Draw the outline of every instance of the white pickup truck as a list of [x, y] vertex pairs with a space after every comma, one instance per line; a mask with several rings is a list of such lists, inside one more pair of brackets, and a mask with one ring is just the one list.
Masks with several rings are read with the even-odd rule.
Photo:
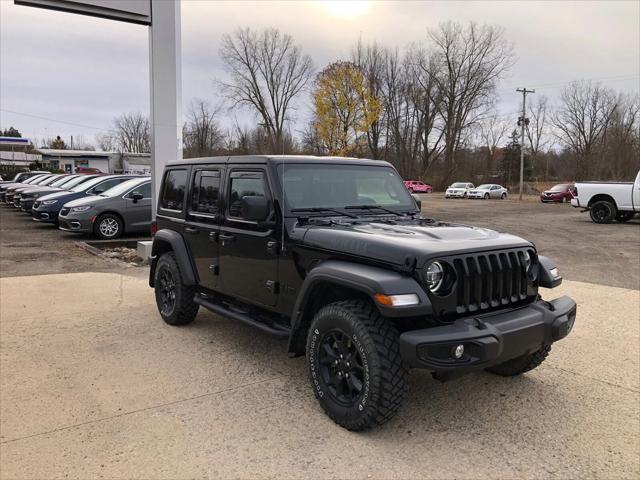
[[584, 182], [576, 183], [574, 197], [571, 201], [572, 206], [589, 212], [593, 223], [610, 223], [614, 220], [621, 222], [626, 222], [633, 218], [635, 214], [640, 213], [640, 171], [633, 182]]

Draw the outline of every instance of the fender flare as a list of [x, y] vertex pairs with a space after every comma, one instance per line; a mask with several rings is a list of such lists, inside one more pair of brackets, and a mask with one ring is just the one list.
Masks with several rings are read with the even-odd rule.
[[[393, 318], [421, 316], [432, 314], [432, 305], [425, 291], [413, 277], [399, 272], [374, 266], [360, 264], [337, 260], [328, 260], [321, 263], [309, 272], [300, 288], [295, 304], [291, 320], [291, 333], [289, 341], [289, 353], [295, 355], [300, 354], [298, 346], [301, 340], [300, 335], [306, 340], [305, 310], [311, 298], [315, 287], [327, 283], [352, 289], [362, 293], [369, 297], [384, 316]], [[419, 304], [405, 307], [391, 307], [381, 305], [375, 302], [374, 296], [377, 292], [388, 295], [415, 293], [419, 299]]]
[[[166, 229], [162, 229], [157, 231], [153, 238], [150, 266], [149, 285], [154, 288], [155, 270], [160, 253], [170, 250], [174, 253], [180, 269], [183, 283], [190, 286], [197, 285], [197, 276], [196, 271], [190, 259], [186, 243], [182, 235], [172, 230]], [[163, 248], [163, 245], [167, 245], [171, 248]]]

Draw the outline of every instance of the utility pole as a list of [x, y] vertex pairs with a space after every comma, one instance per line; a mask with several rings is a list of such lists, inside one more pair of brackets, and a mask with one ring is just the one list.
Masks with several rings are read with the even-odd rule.
[[522, 116], [518, 120], [518, 124], [521, 128], [521, 143], [520, 166], [519, 194], [519, 200], [521, 201], [523, 198], [523, 188], [524, 166], [524, 154], [525, 132], [525, 126], [529, 125], [529, 120], [526, 116], [526, 97], [527, 93], [535, 93], [535, 90], [529, 90], [525, 87], [516, 89], [517, 92], [521, 92], [523, 96], [522, 99]]

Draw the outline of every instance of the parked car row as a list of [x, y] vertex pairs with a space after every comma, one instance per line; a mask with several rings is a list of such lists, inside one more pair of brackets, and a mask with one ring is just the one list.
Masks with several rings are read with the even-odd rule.
[[31, 215], [34, 221], [53, 224], [61, 230], [92, 235], [101, 239], [116, 239], [125, 233], [138, 232], [149, 232], [151, 225], [151, 181], [148, 176], [95, 174], [52, 174], [48, 172], [24, 172], [15, 176], [12, 181], [0, 183], [0, 202], [6, 206], [11, 207]]

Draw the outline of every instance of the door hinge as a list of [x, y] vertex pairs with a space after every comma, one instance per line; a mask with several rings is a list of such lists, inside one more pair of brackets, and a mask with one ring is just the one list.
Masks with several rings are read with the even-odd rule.
[[275, 294], [279, 294], [279, 282], [271, 280], [268, 280], [266, 283], [267, 290], [272, 293]]
[[219, 275], [219, 266], [216, 264], [211, 264], [209, 267], [209, 269], [210, 273], [216, 276]]

